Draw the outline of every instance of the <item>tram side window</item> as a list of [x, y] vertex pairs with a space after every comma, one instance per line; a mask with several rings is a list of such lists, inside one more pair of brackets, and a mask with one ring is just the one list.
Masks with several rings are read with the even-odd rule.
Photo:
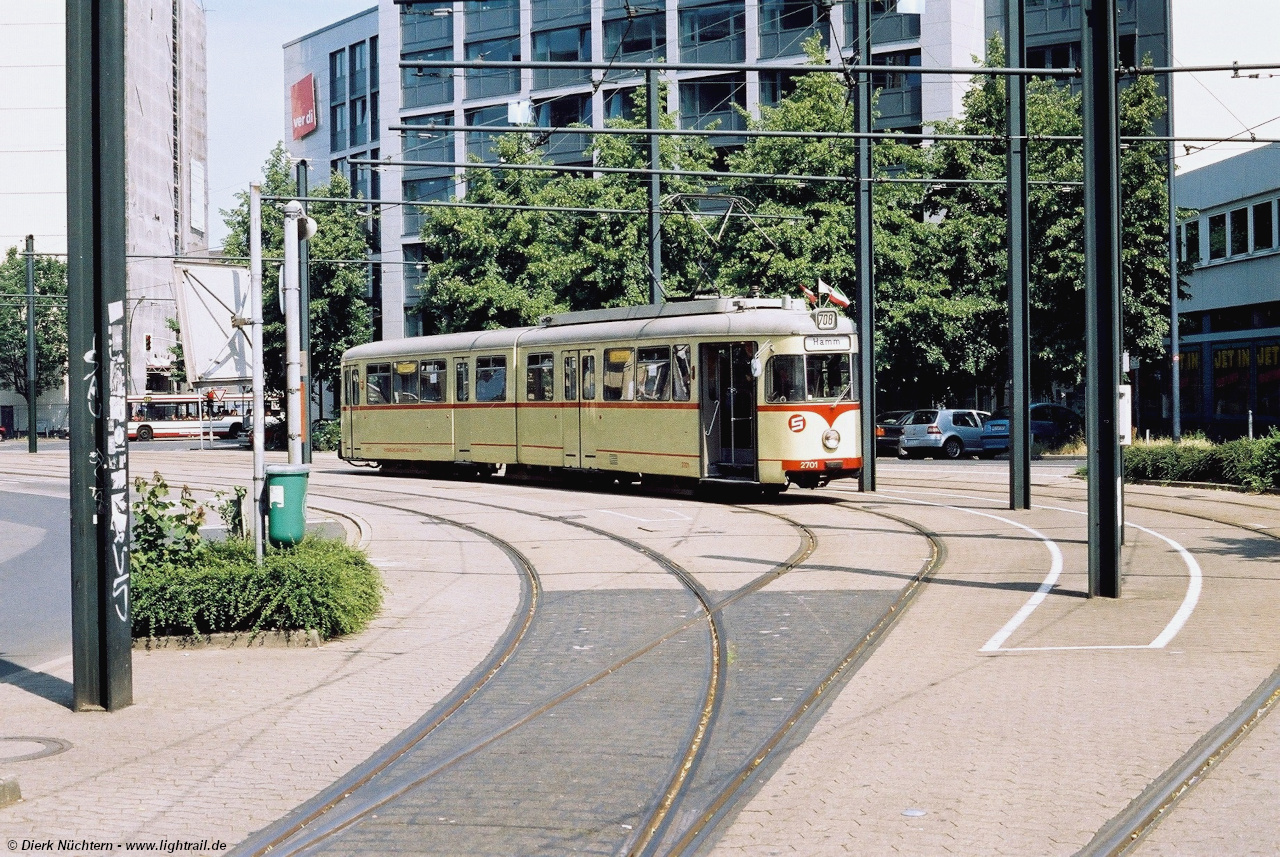
[[603, 401], [632, 401], [635, 397], [635, 369], [633, 348], [612, 348], [605, 351], [604, 360]]
[[442, 360], [434, 360], [432, 361], [422, 361], [420, 368], [420, 394], [422, 402], [443, 402], [446, 398], [446, 363]]
[[672, 399], [676, 401], [689, 401], [691, 396], [692, 368], [690, 345], [681, 344], [674, 347], [674, 370], [672, 378]]
[[769, 370], [767, 374], [766, 402], [772, 403], [804, 401], [806, 395], [805, 384], [804, 357], [797, 355], [776, 355], [769, 359]]
[[529, 354], [527, 358], [527, 401], [552, 401], [554, 397], [554, 356], [551, 352], [550, 353]]
[[455, 396], [456, 402], [468, 402], [470, 397], [469, 370], [468, 362], [464, 360], [458, 360], [455, 365]]
[[639, 385], [636, 399], [644, 401], [667, 401], [670, 397], [671, 351], [670, 346], [659, 346], [638, 349], [637, 360], [639, 375]]
[[370, 364], [366, 370], [366, 403], [370, 405], [388, 404], [391, 400], [391, 364]]
[[578, 381], [577, 372], [577, 356], [567, 355], [564, 358], [564, 399], [567, 401], [576, 401], [578, 397], [577, 392], [577, 385]]
[[506, 388], [506, 357], [502, 356], [476, 357], [476, 402], [487, 402], [506, 401], [507, 397]]
[[393, 366], [394, 372], [392, 376], [392, 401], [397, 404], [415, 404], [419, 402], [419, 384], [418, 365], [417, 361], [394, 362]]
[[596, 396], [596, 359], [594, 354], [582, 356], [582, 399], [588, 401], [595, 400]]

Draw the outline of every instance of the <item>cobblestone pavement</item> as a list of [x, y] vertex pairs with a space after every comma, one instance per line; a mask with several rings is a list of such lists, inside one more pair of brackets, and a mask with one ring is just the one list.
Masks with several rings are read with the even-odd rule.
[[[817, 492], [918, 522], [943, 537], [947, 562], [871, 658], [718, 836], [712, 854], [1069, 854], [1076, 850], [1280, 664], [1274, 618], [1280, 610], [1280, 542], [1191, 518], [1131, 508], [1129, 540], [1122, 600], [1085, 599], [1084, 518], [1058, 509], [1081, 510], [1082, 488], [1061, 473], [1039, 470], [1035, 502], [1059, 508], [1008, 512], [999, 486], [1002, 465], [924, 463], [884, 466], [877, 497]], [[135, 705], [116, 713], [70, 713], [70, 659], [0, 681], [0, 737], [46, 737], [70, 743], [70, 750], [35, 760], [6, 762], [36, 745], [0, 741], [0, 777], [17, 776], [26, 800], [0, 810], [0, 839], [67, 837], [97, 841], [219, 840], [233, 845], [302, 804], [392, 739], [466, 678], [506, 630], [520, 599], [520, 582], [507, 557], [487, 541], [405, 512], [370, 506], [352, 497], [315, 502], [344, 517], [352, 538], [364, 538], [387, 583], [386, 608], [369, 632], [315, 649], [160, 650], [134, 653]], [[708, 587], [727, 591], [751, 574], [743, 566], [784, 555], [782, 529], [713, 509], [695, 515], [665, 514], [663, 501], [459, 483], [441, 492], [586, 517], [706, 570]], [[1140, 845], [1140, 854], [1276, 854], [1280, 798], [1280, 720], [1268, 718]], [[886, 519], [843, 533], [850, 512], [810, 504], [821, 549], [771, 594], [774, 613], [738, 617], [771, 634], [805, 594], [875, 599], [899, 586], [928, 553], [924, 540]], [[602, 593], [627, 589], [629, 598], [674, 598], [670, 583], [619, 554], [584, 569], [593, 545], [543, 543], [536, 550], [548, 595], [579, 615]], [[522, 766], [536, 776], [536, 758], [515, 754], [501, 762], [492, 759], [448, 783], [449, 812], [419, 805], [417, 823], [446, 830], [435, 854], [494, 852], [464, 833], [470, 806], [494, 804], [482, 784]], [[1251, 498], [1185, 489], [1133, 489], [1130, 495], [1258, 526], [1280, 527], [1280, 498]], [[245, 454], [218, 451], [193, 459], [170, 453], [135, 456], [135, 472], [172, 468], [216, 476], [247, 467]], [[1149, 647], [1187, 596], [1189, 567], [1160, 535], [1185, 545], [1203, 571], [1203, 591], [1185, 626], [1162, 648]], [[757, 698], [809, 664], [784, 659], [763, 632], [759, 649], [735, 656], [759, 668]], [[1024, 605], [1053, 566], [1047, 539], [1053, 541], [1064, 563], [1054, 591], [993, 651], [982, 650]], [[403, 482], [344, 472], [319, 456], [314, 485], [400, 488]], [[350, 840], [350, 852], [417, 851], [407, 834]], [[545, 849], [578, 842], [563, 830], [538, 832]], [[847, 609], [826, 599], [812, 621], [830, 624]], [[47, 473], [65, 472], [65, 452], [35, 456]], [[590, 704], [577, 711], [584, 731], [592, 728]], [[580, 802], [559, 808], [565, 821], [584, 808]]]

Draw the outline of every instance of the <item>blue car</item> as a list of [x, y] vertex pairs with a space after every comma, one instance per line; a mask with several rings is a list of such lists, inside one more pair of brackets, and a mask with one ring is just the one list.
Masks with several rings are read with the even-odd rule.
[[[1046, 447], [1058, 446], [1083, 432], [1083, 419], [1069, 408], [1051, 403], [1037, 403], [1029, 407], [1029, 425], [1032, 441]], [[1008, 451], [1010, 442], [1010, 409], [1006, 407], [998, 410], [984, 424], [982, 435], [982, 454], [988, 457]]]

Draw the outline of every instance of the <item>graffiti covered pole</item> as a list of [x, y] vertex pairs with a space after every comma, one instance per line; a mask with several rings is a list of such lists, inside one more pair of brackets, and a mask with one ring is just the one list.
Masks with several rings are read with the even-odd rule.
[[127, 444], [125, 293], [126, 289], [125, 202], [125, 37], [124, 4], [68, 0], [66, 8], [68, 272], [68, 302], [73, 710], [105, 709], [113, 711], [132, 704]]
[[37, 452], [37, 371], [35, 339], [36, 312], [35, 307], [34, 246], [34, 236], [27, 235], [25, 245], [26, 291], [26, 323], [27, 347], [26, 370], [28, 414], [28, 451], [33, 454]]

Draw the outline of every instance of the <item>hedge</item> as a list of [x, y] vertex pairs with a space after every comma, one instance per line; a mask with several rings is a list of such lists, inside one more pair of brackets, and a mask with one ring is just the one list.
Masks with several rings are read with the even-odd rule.
[[1273, 428], [1267, 436], [1254, 439], [1242, 439], [1216, 444], [1197, 436], [1188, 437], [1176, 444], [1167, 439], [1136, 443], [1126, 448], [1124, 454], [1124, 472], [1126, 481], [1146, 480], [1164, 482], [1200, 482], [1238, 485], [1257, 492], [1280, 489], [1280, 432]]

